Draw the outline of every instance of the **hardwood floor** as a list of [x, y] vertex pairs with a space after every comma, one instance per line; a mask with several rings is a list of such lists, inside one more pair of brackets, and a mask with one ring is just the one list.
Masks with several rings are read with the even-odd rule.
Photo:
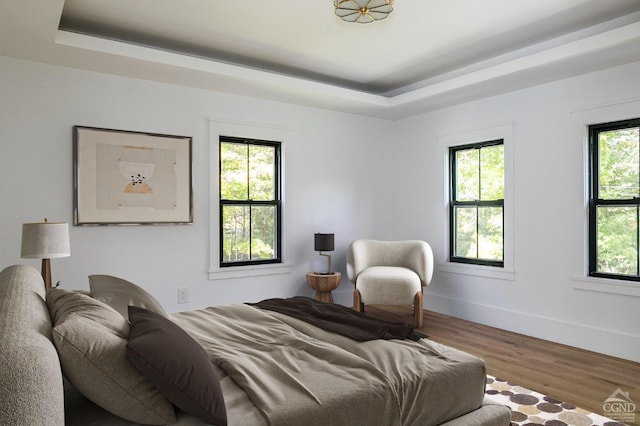
[[[513, 383], [602, 415], [604, 401], [618, 388], [628, 393], [636, 405], [636, 423], [628, 423], [640, 426], [640, 363], [633, 362], [551, 342], [475, 323], [425, 310], [424, 325], [420, 330], [432, 340], [473, 354], [485, 360], [488, 374], [501, 378]], [[367, 306], [365, 310], [368, 314], [385, 319], [412, 323], [413, 311], [412, 307], [384, 306]]]

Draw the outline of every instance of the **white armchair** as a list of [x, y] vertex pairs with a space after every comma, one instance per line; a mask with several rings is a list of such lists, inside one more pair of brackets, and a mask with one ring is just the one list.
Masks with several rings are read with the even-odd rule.
[[363, 312], [365, 304], [414, 305], [415, 328], [423, 327], [423, 287], [430, 283], [433, 273], [433, 251], [427, 242], [417, 240], [397, 241], [357, 240], [350, 244], [347, 254], [347, 274], [350, 281], [355, 284], [354, 297], [354, 310]]

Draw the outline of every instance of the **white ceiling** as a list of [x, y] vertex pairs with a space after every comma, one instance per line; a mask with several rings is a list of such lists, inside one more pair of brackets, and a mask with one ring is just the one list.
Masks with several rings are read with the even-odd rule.
[[333, 14], [332, 0], [250, 0], [226, 2], [203, 0], [0, 0], [0, 54], [129, 76], [395, 119], [435, 108], [613, 66], [640, 60], [640, 0], [396, 0], [394, 12], [385, 20], [370, 24], [345, 23]]

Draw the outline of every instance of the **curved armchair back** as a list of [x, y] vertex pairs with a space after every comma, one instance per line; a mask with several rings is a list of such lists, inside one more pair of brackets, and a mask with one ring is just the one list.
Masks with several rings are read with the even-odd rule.
[[432, 249], [429, 244], [424, 241], [416, 240], [392, 241], [369, 240], [364, 239], [352, 241], [348, 249], [347, 256], [347, 274], [350, 281], [355, 284], [358, 275], [366, 268], [374, 266], [397, 266], [409, 268], [418, 274], [423, 286], [430, 283], [433, 273], [434, 262]]

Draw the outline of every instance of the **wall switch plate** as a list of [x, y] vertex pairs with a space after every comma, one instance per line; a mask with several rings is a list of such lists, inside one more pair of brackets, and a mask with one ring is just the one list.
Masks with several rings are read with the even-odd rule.
[[188, 303], [188, 288], [178, 288], [178, 302], [179, 304], [184, 303]]

